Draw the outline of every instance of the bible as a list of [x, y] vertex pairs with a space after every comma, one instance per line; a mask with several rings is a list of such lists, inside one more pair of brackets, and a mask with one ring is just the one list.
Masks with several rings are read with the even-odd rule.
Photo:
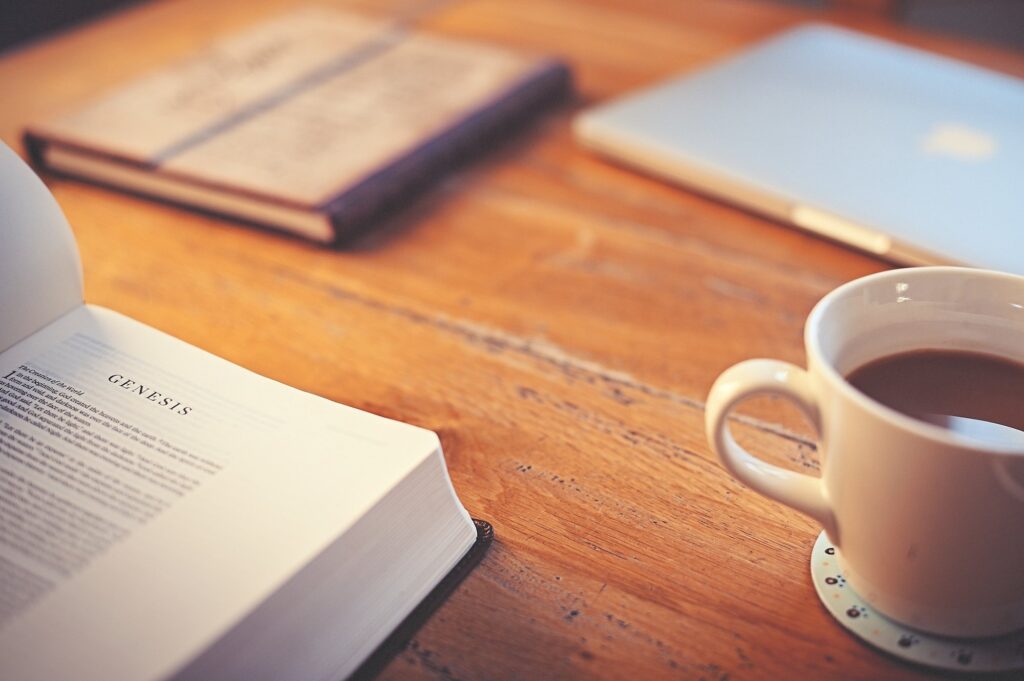
[[221, 679], [283, 679], [335, 681], [377, 669], [475, 562], [490, 538], [488, 525], [471, 519], [452, 488], [438, 438], [433, 432], [354, 409], [264, 378], [111, 310], [83, 303], [79, 255], [70, 229], [50, 192], [13, 151], [0, 144], [0, 543], [0, 678], [19, 680], [139, 681]]
[[404, 25], [325, 8], [306, 8], [282, 15], [219, 41], [187, 59], [130, 82], [65, 115], [28, 127], [25, 141], [36, 162], [51, 171], [293, 233], [328, 244], [365, 228], [375, 218], [397, 207], [463, 159], [481, 149], [569, 91], [569, 69], [560, 61], [484, 44], [435, 36]]

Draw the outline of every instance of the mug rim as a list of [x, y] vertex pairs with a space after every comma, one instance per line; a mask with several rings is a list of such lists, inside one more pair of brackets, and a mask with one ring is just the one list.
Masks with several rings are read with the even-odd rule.
[[826, 309], [837, 300], [850, 292], [881, 280], [905, 277], [932, 276], [946, 274], [956, 276], [972, 275], [1013, 282], [1020, 287], [1024, 300], [1024, 276], [993, 270], [952, 266], [926, 266], [899, 268], [873, 273], [847, 282], [830, 291], [817, 302], [808, 316], [804, 329], [804, 343], [809, 355], [813, 354], [822, 372], [838, 389], [843, 396], [887, 423], [939, 444], [989, 453], [1024, 455], [1024, 449], [967, 437], [950, 430], [911, 417], [870, 397], [852, 385], [825, 356], [817, 332]]

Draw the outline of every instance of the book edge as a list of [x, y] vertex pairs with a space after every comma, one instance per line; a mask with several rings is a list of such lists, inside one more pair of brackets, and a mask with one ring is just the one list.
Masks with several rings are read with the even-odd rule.
[[502, 128], [514, 129], [523, 127], [541, 114], [544, 109], [560, 100], [571, 91], [572, 75], [568, 64], [557, 59], [545, 58], [510, 86], [439, 133], [430, 137], [334, 197], [324, 205], [323, 210], [330, 217], [337, 242], [360, 234], [369, 221], [382, 215], [400, 210], [444, 177], [481, 152], [476, 146], [498, 134]]
[[479, 564], [494, 538], [493, 526], [489, 522], [476, 518], [472, 519], [477, 531], [477, 539], [467, 552], [439, 583], [431, 591], [360, 665], [345, 681], [371, 681], [395, 658], [404, 650], [417, 632], [432, 616], [437, 609], [453, 594], [461, 583], [475, 567]]
[[362, 226], [396, 202], [405, 205], [434, 183], [438, 176], [460, 165], [471, 155], [469, 147], [491, 136], [503, 125], [523, 125], [540, 113], [541, 107], [560, 98], [571, 86], [571, 72], [566, 63], [553, 58], [539, 58], [536, 65], [510, 86], [440, 131], [404, 153], [385, 162], [368, 175], [342, 188], [333, 196], [318, 205], [301, 204], [269, 194], [247, 190], [239, 186], [206, 182], [185, 174], [163, 171], [151, 164], [66, 141], [45, 131], [45, 126], [28, 126], [23, 132], [23, 142], [34, 165], [56, 174], [207, 214], [220, 216], [251, 225], [262, 226], [310, 238], [290, 228], [271, 222], [264, 222], [161, 195], [56, 169], [45, 161], [45, 151], [48, 146], [60, 146], [105, 162], [139, 171], [156, 174], [182, 184], [224, 193], [255, 202], [323, 215], [330, 222], [334, 243], [359, 231]]
[[[330, 246], [335, 240], [334, 230], [329, 215], [306, 206], [293, 206], [236, 193], [180, 181], [135, 165], [118, 163], [84, 151], [81, 158], [86, 162], [106, 162], [113, 172], [137, 173], [146, 180], [178, 182], [180, 190], [187, 192], [207, 192], [223, 197], [225, 201], [251, 205], [257, 213], [247, 214], [242, 210], [220, 207], [211, 203], [174, 196], [171, 191], [148, 189], [135, 183], [105, 178], [83, 171], [62, 168], [48, 161], [46, 155], [51, 148], [65, 148], [26, 130], [22, 137], [33, 164], [55, 177], [70, 179], [90, 185], [105, 188], [126, 196], [141, 197], [148, 201], [183, 209], [198, 214], [227, 220], [231, 222], [300, 238], [305, 241]], [[299, 225], [293, 221], [261, 217], [256, 214], [268, 211], [291, 213], [302, 219], [318, 220], [323, 229]]]

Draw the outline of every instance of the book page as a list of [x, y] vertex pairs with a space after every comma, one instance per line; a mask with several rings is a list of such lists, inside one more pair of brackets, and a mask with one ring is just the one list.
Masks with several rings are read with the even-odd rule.
[[358, 519], [405, 475], [438, 449], [434, 433], [350, 409], [263, 378], [103, 308], [84, 306], [0, 355], [0, 583], [0, 677], [21, 679], [162, 679], [222, 634]]
[[76, 244], [69, 226], [55, 200], [43, 183], [12, 149], [0, 142], [0, 248], [0, 352], [83, 303], [81, 266]]

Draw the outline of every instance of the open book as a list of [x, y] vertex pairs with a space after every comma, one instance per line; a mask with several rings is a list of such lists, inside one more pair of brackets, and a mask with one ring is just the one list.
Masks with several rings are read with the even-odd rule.
[[343, 406], [259, 376], [110, 310], [84, 304], [77, 247], [62, 213], [47, 189], [15, 153], [0, 143], [0, 502], [0, 678], [7, 680], [145, 681], [163, 679], [310, 679], [336, 681], [351, 674], [477, 545], [478, 530], [451, 487], [437, 436], [432, 432]]
[[361, 227], [437, 179], [462, 158], [487, 147], [491, 137], [500, 136], [568, 92], [569, 69], [559, 61], [490, 45], [432, 35], [404, 25], [322, 7], [307, 7], [278, 16], [213, 43], [184, 60], [124, 84], [73, 111], [30, 127], [25, 137], [38, 163], [58, 172], [161, 199], [281, 229], [321, 242], [331, 242]]

